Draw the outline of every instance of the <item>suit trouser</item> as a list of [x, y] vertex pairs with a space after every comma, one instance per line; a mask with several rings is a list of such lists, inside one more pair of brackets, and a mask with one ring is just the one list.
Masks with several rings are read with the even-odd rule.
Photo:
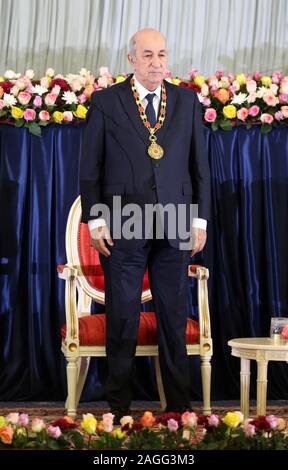
[[189, 407], [189, 365], [186, 347], [186, 336], [188, 281], [187, 268], [189, 261], [189, 252], [172, 248], [166, 238], [161, 240], [147, 240], [144, 245], [131, 250], [125, 250], [116, 240], [113, 247], [108, 246], [111, 253], [110, 257], [99, 256], [104, 271], [105, 281], [106, 311], [106, 350], [108, 365], [108, 376], [106, 386], [106, 397], [110, 407], [129, 407], [131, 401], [133, 369], [141, 306], [141, 296], [143, 275], [148, 265], [149, 279], [157, 320], [157, 329], [160, 365], [167, 405], [171, 409]]

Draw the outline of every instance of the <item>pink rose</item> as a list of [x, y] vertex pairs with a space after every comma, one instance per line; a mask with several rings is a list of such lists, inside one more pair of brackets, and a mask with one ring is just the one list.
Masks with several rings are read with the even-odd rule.
[[48, 77], [42, 77], [40, 81], [41, 86], [48, 89], [50, 84], [50, 81]]
[[259, 106], [256, 105], [252, 106], [250, 109], [249, 107], [249, 112], [248, 110], [250, 116], [255, 117], [259, 114], [260, 110]]
[[63, 120], [67, 122], [71, 122], [73, 119], [73, 113], [70, 111], [64, 111], [63, 114]]
[[18, 423], [19, 419], [19, 413], [9, 413], [6, 417], [6, 421], [9, 423], [16, 425]]
[[111, 413], [105, 413], [107, 414], [103, 414], [103, 427], [105, 432], [112, 432], [113, 428], [113, 423], [114, 415]]
[[47, 94], [44, 101], [47, 106], [51, 106], [55, 104], [58, 95], [55, 93], [51, 93]]
[[41, 107], [42, 103], [42, 98], [39, 95], [35, 96], [35, 97], [33, 101], [34, 106], [37, 107]]
[[168, 70], [166, 70], [165, 74], [165, 78], [171, 78], [172, 76], [172, 72]]
[[56, 439], [58, 439], [61, 435], [62, 434], [60, 429], [59, 426], [55, 426], [49, 425], [47, 429], [48, 434], [53, 438]]
[[281, 81], [280, 86], [280, 92], [286, 94], [288, 94], [288, 79], [285, 78]]
[[235, 79], [235, 75], [233, 73], [229, 73], [228, 76], [229, 82], [232, 83]]
[[214, 122], [216, 120], [217, 116], [216, 110], [212, 108], [207, 108], [205, 112], [204, 118], [206, 122]]
[[274, 118], [278, 121], [280, 121], [284, 119], [284, 116], [282, 112], [281, 111], [277, 111], [274, 116]]
[[41, 432], [44, 428], [45, 430], [46, 426], [43, 420], [38, 418], [34, 418], [32, 421], [31, 426], [31, 430], [36, 433]]
[[197, 69], [195, 68], [193, 68], [189, 73], [189, 74], [191, 78], [195, 78], [199, 73]]
[[235, 86], [234, 85], [230, 85], [228, 89], [229, 89], [230, 93], [234, 96], [237, 90]]
[[22, 413], [19, 415], [19, 419], [18, 422], [19, 426], [27, 427], [25, 426], [27, 426], [29, 422], [29, 418], [28, 414]]
[[279, 101], [277, 97], [272, 93], [268, 91], [268, 92], [265, 93], [263, 97], [263, 101], [269, 106], [275, 107], [278, 103]]
[[36, 113], [34, 109], [28, 108], [24, 111], [24, 119], [27, 121], [33, 121], [35, 119], [36, 115]]
[[263, 113], [260, 117], [261, 122], [263, 123], [270, 124], [272, 123], [274, 119], [273, 116], [267, 113]]
[[106, 76], [102, 76], [98, 78], [98, 86], [102, 88], [107, 88], [109, 83], [109, 78]]
[[279, 84], [281, 79], [283, 78], [283, 74], [281, 72], [277, 71], [272, 73], [272, 82], [276, 84]]
[[20, 90], [24, 90], [28, 85], [29, 83], [30, 85], [30, 80], [25, 77], [20, 77], [20, 78], [16, 80], [15, 84], [19, 89]]
[[274, 415], [270, 415], [266, 416], [266, 421], [267, 421], [271, 428], [271, 429], [275, 429], [277, 428], [277, 424], [278, 420], [276, 416]]
[[10, 94], [13, 94], [11, 95], [17, 96], [19, 92], [19, 88], [15, 85], [10, 89]]
[[288, 118], [288, 106], [281, 106], [281, 111], [284, 117], [284, 118]]
[[183, 426], [196, 427], [197, 425], [197, 417], [195, 413], [193, 412], [185, 411], [181, 416], [181, 421], [183, 425]]
[[87, 101], [87, 98], [84, 93], [82, 94], [77, 97], [78, 101], [78, 103], [83, 104]]
[[253, 92], [249, 93], [249, 94], [247, 98], [247, 102], [250, 103], [254, 103], [257, 97], [257, 96], [256, 92]]
[[209, 94], [209, 88], [207, 84], [206, 83], [202, 85], [201, 90], [201, 94], [204, 96], [208, 96]]
[[203, 104], [206, 108], [207, 107], [211, 105], [211, 101], [210, 98], [206, 97], [203, 99]]
[[215, 87], [215, 89], [218, 89], [219, 88], [219, 84], [218, 79], [216, 76], [210, 76], [208, 79], [208, 83], [210, 87]]
[[257, 81], [259, 81], [262, 76], [262, 73], [258, 71], [254, 73], [254, 79]]
[[27, 105], [30, 102], [31, 98], [31, 94], [25, 91], [23, 91], [19, 93], [17, 98], [18, 98], [19, 103], [23, 105]]
[[224, 73], [222, 70], [216, 70], [215, 75], [218, 79], [222, 77], [223, 77]]
[[51, 93], [56, 95], [57, 97], [61, 91], [61, 87], [58, 85], [54, 85], [54, 86], [51, 91]]
[[244, 432], [246, 437], [250, 437], [254, 436], [256, 432], [255, 427], [253, 424], [248, 423], [244, 425]]
[[71, 87], [72, 91], [76, 92], [81, 90], [82, 87], [83, 89], [83, 86], [78, 79], [74, 79], [71, 84]]
[[0, 109], [3, 109], [5, 107], [5, 103], [3, 99], [0, 99]]
[[207, 417], [207, 419], [209, 426], [212, 426], [217, 427], [219, 424], [219, 417], [217, 415], [213, 414], [211, 414], [211, 415]]
[[246, 90], [247, 88], [248, 93], [255, 92], [256, 92], [257, 84], [255, 80], [251, 80], [247, 81], [246, 86]]
[[237, 112], [237, 118], [242, 121], [245, 122], [249, 114], [249, 113], [248, 109], [243, 107], [244, 108], [239, 109]]
[[42, 110], [39, 114], [39, 119], [42, 121], [49, 121], [50, 119], [50, 115], [48, 111]]
[[167, 426], [170, 432], [176, 432], [179, 426], [177, 421], [172, 418], [167, 421]]
[[288, 102], [288, 94], [280, 93], [279, 96], [279, 102], [280, 104], [284, 104]]
[[110, 77], [111, 75], [108, 68], [109, 67], [103, 66], [101, 68], [100, 66], [99, 75], [101, 76], [105, 76]]

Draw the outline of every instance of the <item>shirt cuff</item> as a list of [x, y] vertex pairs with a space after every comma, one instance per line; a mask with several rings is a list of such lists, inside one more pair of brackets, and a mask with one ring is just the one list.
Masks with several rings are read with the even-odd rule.
[[99, 219], [93, 219], [88, 221], [89, 230], [90, 232], [96, 228], [107, 225], [105, 221], [105, 219], [101, 218], [97, 218]]
[[207, 220], [200, 218], [193, 218], [192, 224], [192, 228], [197, 228], [205, 230], [207, 229]]

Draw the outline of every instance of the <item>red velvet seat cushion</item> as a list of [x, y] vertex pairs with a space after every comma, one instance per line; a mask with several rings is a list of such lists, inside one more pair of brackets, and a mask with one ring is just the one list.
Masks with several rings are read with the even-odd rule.
[[[99, 252], [90, 246], [90, 234], [88, 224], [81, 223], [79, 224], [78, 239], [78, 249], [80, 260], [80, 264], [83, 272], [90, 286], [104, 293], [104, 277], [102, 268], [99, 259]], [[149, 290], [149, 280], [147, 270], [143, 276], [142, 290]]]
[[[79, 330], [80, 346], [101, 346], [105, 345], [106, 327], [106, 314], [96, 314], [81, 317], [79, 320]], [[139, 345], [157, 345], [156, 320], [155, 312], [141, 312], [137, 343]], [[186, 332], [186, 340], [187, 344], [196, 344], [199, 340], [199, 323], [188, 317]], [[62, 337], [65, 338], [66, 334], [66, 325], [63, 325], [61, 332]]]

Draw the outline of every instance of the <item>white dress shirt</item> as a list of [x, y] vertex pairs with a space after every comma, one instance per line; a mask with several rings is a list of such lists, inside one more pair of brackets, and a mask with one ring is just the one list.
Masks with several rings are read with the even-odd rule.
[[[148, 102], [145, 97], [147, 94], [152, 93], [149, 89], [148, 91], [133, 75], [135, 86], [139, 94], [140, 99], [142, 103], [143, 108], [146, 109]], [[161, 85], [159, 85], [153, 92], [155, 95], [153, 99], [153, 106], [155, 111], [155, 115], [158, 116], [158, 112], [161, 98]], [[88, 221], [88, 224], [90, 232], [94, 229], [102, 226], [106, 226], [105, 219], [99, 218]], [[198, 228], [206, 230], [207, 226], [207, 220], [200, 218], [193, 218], [192, 225], [193, 228]]]

